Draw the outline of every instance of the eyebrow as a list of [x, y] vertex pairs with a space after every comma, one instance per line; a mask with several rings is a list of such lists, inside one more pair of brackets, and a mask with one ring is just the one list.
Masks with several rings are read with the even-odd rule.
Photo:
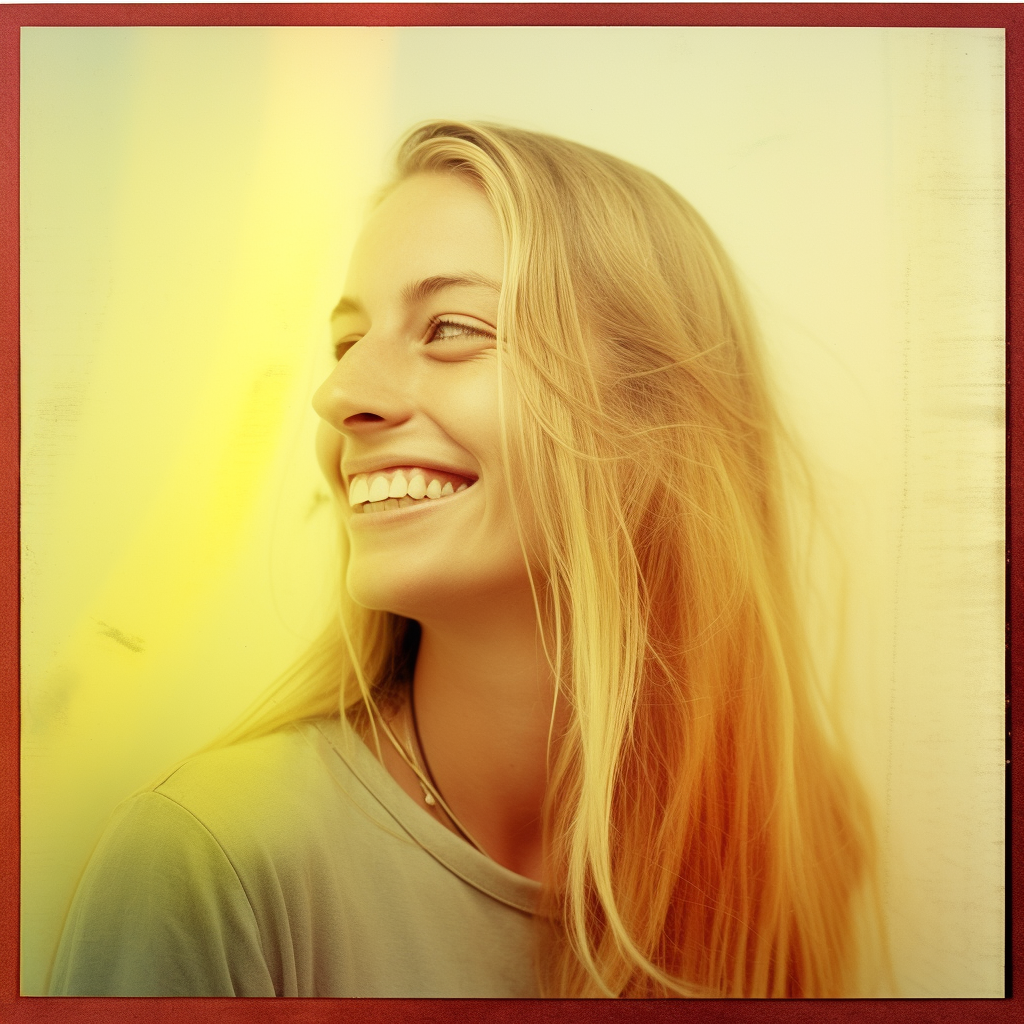
[[[456, 276], [438, 275], [429, 277], [408, 285], [402, 291], [402, 298], [408, 304], [413, 305], [443, 290], [454, 287], [485, 287], [500, 293], [500, 284], [484, 276], [470, 272]], [[342, 297], [332, 312], [331, 318], [342, 315], [364, 312], [363, 306], [355, 299], [348, 297]]]

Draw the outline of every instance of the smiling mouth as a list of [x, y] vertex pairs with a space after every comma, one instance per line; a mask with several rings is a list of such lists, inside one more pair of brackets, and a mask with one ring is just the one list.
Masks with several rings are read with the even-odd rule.
[[465, 491], [475, 483], [475, 479], [450, 472], [416, 467], [398, 467], [366, 474], [357, 474], [350, 480], [348, 492], [349, 503], [355, 513], [373, 513], [426, 504]]

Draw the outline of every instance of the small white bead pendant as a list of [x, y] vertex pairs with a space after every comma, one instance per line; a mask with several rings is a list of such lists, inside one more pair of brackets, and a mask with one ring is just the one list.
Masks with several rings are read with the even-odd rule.
[[434, 807], [436, 804], [436, 800], [432, 793], [428, 789], [426, 785], [421, 780], [421, 788], [423, 792], [425, 803], [430, 807]]

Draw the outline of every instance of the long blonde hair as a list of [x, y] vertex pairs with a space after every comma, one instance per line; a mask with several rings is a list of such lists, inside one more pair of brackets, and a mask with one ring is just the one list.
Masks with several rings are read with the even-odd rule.
[[[516, 485], [540, 542], [538, 608], [570, 722], [550, 766], [545, 822], [549, 880], [544, 894], [543, 991], [561, 996], [832, 996], [853, 994], [857, 901], [874, 876], [875, 854], [869, 810], [813, 677], [794, 581], [794, 553], [784, 495], [791, 449], [770, 397], [755, 327], [729, 259], [696, 211], [660, 179], [623, 161], [569, 141], [501, 126], [437, 121], [414, 128], [400, 147], [396, 182], [416, 173], [462, 174], [483, 190], [501, 222], [506, 254], [498, 324], [499, 366], [515, 380], [515, 401], [504, 423], [506, 458], [531, 467]], [[259, 714], [257, 731], [339, 708], [355, 715], [390, 697], [411, 675], [418, 633], [416, 623], [344, 602], [341, 617]]]

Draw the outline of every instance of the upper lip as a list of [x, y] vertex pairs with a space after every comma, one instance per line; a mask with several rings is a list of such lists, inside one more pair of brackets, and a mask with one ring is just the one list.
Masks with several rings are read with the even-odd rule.
[[406, 453], [395, 453], [390, 455], [370, 456], [345, 460], [342, 467], [342, 475], [346, 485], [350, 485], [353, 478], [360, 474], [369, 474], [386, 471], [400, 467], [414, 467], [426, 470], [435, 470], [465, 477], [474, 482], [478, 477], [478, 473], [463, 467], [434, 458], [417, 456]]

